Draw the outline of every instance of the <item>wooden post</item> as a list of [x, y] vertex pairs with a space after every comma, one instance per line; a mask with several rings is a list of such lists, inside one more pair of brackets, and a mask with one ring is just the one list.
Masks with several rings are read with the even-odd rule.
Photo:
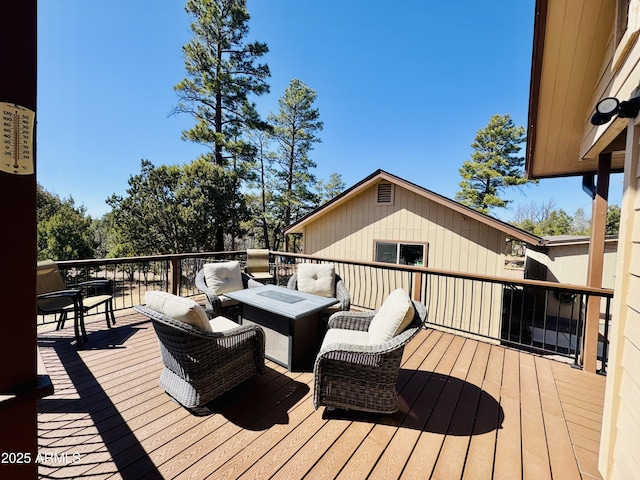
[[180, 277], [180, 268], [179, 270], [180, 263], [178, 258], [173, 257], [170, 259], [169, 270], [169, 281], [168, 292], [178, 296], [179, 283]]
[[[36, 263], [37, 259], [36, 222], [35, 132], [29, 124], [35, 125], [36, 96], [37, 0], [0, 1], [0, 17], [2, 24], [0, 31], [0, 122], [2, 126], [0, 137], [0, 223], [3, 233], [0, 237], [0, 250], [3, 254], [3, 284], [0, 295], [2, 310], [0, 317], [0, 415], [0, 452], [3, 456], [0, 466], [0, 478], [37, 478], [37, 400], [38, 396], [36, 310]], [[11, 452], [17, 454], [5, 458]]]
[[422, 272], [416, 270], [413, 275], [413, 288], [412, 297], [414, 301], [421, 301], [422, 279]]
[[[587, 286], [598, 288], [602, 287], [606, 226], [610, 172], [611, 166], [611, 153], [600, 154], [598, 166], [596, 194], [593, 201], [588, 273], [587, 278]], [[597, 366], [597, 355], [601, 298], [596, 296], [590, 296], [587, 305], [586, 321], [584, 333], [584, 349], [582, 357], [584, 370], [595, 373]]]

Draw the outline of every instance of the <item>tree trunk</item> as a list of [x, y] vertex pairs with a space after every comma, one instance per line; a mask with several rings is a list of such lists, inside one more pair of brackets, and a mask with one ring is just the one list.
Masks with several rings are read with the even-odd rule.
[[267, 221], [266, 214], [267, 209], [266, 198], [265, 177], [263, 152], [261, 144], [260, 149], [261, 180], [262, 206], [262, 216], [263, 238], [265, 247], [268, 251], [270, 249], [269, 240], [269, 234]]

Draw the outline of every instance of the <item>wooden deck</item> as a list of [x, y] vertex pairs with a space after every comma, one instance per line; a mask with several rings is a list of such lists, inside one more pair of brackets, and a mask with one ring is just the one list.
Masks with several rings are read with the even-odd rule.
[[108, 331], [102, 318], [88, 325], [89, 339], [86, 350], [78, 351], [72, 343], [72, 329], [39, 333], [39, 346], [56, 391], [39, 403], [39, 478], [142, 479], [173, 478], [258, 478], [336, 478], [541, 479], [598, 478], [597, 459], [604, 392], [604, 378], [534, 355], [432, 330], [423, 331], [407, 346], [399, 378], [400, 412], [390, 416], [327, 414], [323, 408], [315, 411], [312, 404], [313, 377], [311, 373], [290, 373], [268, 361], [266, 372], [215, 401], [208, 416], [196, 416], [177, 405], [159, 388], [157, 381], [161, 368], [156, 338], [151, 324], [138, 314], [119, 315], [116, 327]]

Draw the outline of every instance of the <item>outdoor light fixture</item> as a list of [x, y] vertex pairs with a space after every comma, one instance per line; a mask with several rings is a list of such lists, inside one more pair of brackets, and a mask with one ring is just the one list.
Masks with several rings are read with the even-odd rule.
[[594, 125], [603, 125], [610, 121], [616, 113], [621, 118], [635, 118], [638, 114], [640, 110], [640, 97], [636, 97], [629, 100], [620, 102], [619, 100], [613, 97], [606, 97], [598, 102], [596, 106], [596, 111], [591, 118], [591, 123]]

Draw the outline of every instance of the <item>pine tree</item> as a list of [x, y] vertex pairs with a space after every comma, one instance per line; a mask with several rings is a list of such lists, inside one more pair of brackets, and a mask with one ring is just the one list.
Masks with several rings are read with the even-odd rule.
[[[264, 80], [270, 76], [268, 65], [257, 62], [268, 50], [267, 44], [259, 42], [246, 43], [245, 38], [248, 32], [249, 13], [246, 8], [246, 0], [188, 0], [185, 9], [192, 19], [191, 28], [194, 37], [183, 47], [186, 76], [175, 88], [180, 101], [172, 113], [189, 113], [197, 123], [193, 128], [183, 131], [183, 139], [202, 144], [210, 148], [211, 153], [201, 158], [212, 158], [215, 165], [227, 168], [231, 161], [232, 171], [245, 172], [238, 164], [251, 156], [252, 148], [243, 139], [243, 134], [247, 129], [263, 124], [260, 120], [254, 104], [249, 99], [250, 95], [261, 95], [269, 92], [269, 86]], [[224, 250], [224, 231], [218, 227], [215, 234], [215, 250]]]
[[489, 213], [491, 208], [505, 208], [509, 202], [498, 195], [507, 187], [522, 185], [529, 182], [524, 176], [524, 157], [518, 155], [525, 138], [525, 129], [521, 126], [516, 128], [509, 114], [492, 116], [486, 127], [478, 131], [474, 141], [471, 145], [474, 150], [470, 160], [465, 161], [459, 171], [463, 179], [460, 183], [461, 190], [456, 193], [456, 200], [483, 213]]
[[[311, 190], [316, 181], [315, 176], [310, 171], [317, 166], [309, 157], [309, 153], [315, 143], [321, 142], [317, 134], [323, 127], [323, 123], [319, 119], [319, 110], [312, 106], [317, 97], [316, 92], [298, 79], [292, 79], [279, 102], [279, 114], [269, 116], [269, 122], [274, 126], [272, 135], [278, 144], [277, 163], [279, 167], [276, 173], [280, 185], [276, 194], [278, 207], [281, 211], [282, 229], [309, 211], [317, 203], [316, 196]], [[289, 245], [288, 238], [284, 238], [285, 251], [289, 251]]]

